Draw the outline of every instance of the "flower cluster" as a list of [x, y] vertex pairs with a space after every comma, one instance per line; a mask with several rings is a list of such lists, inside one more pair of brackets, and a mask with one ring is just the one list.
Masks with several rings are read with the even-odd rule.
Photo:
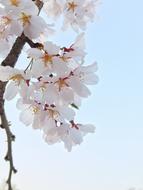
[[97, 2], [98, 4], [98, 0], [59, 0], [43, 0], [44, 3], [45, 1], [44, 7], [46, 12], [50, 17], [57, 18], [62, 15], [63, 15], [64, 19], [63, 29], [65, 30], [66, 29], [70, 26], [76, 31], [78, 32], [79, 29], [84, 30], [86, 27], [87, 22], [92, 21], [93, 21], [95, 13]]
[[[59, 46], [50, 41], [41, 42], [38, 46], [27, 49], [27, 56], [29, 60], [29, 64], [25, 70], [22, 70], [8, 66], [0, 66], [0, 80], [4, 82], [8, 82], [4, 95], [4, 99], [11, 100], [18, 95], [17, 108], [21, 110], [20, 119], [25, 125], [32, 125], [33, 128], [42, 130], [45, 141], [51, 144], [63, 141], [65, 146], [70, 151], [74, 145], [81, 143], [85, 134], [94, 132], [94, 126], [89, 124], [83, 125], [75, 122], [76, 110], [80, 107], [82, 98], [86, 98], [90, 95], [90, 91], [87, 85], [92, 85], [97, 83], [98, 79], [95, 73], [97, 69], [97, 65], [95, 61], [92, 65], [84, 66], [84, 59], [85, 55], [84, 46], [84, 34], [82, 33], [76, 37], [75, 42], [68, 47]], [[97, 0], [81, 0], [68, 0], [39, 0], [35, 1], [29, 0], [0, 0], [0, 51], [2, 52], [9, 49], [12, 45], [15, 38], [24, 34], [31, 43], [37, 42], [41, 34], [46, 34], [46, 38], [48, 36], [46, 31], [52, 30], [39, 13], [39, 10], [35, 2], [43, 2], [43, 8], [50, 18], [56, 18], [62, 15], [64, 19], [63, 24], [64, 29], [70, 26], [76, 31], [80, 29], [84, 30], [88, 22], [93, 20]]]
[[0, 34], [1, 32], [1, 37], [7, 38], [10, 35], [16, 35], [18, 36], [22, 34], [22, 32], [31, 39], [36, 38], [38, 37], [41, 32], [42, 34], [43, 29], [46, 28], [46, 24], [44, 20], [39, 16], [38, 15], [38, 10], [37, 6], [31, 1], [25, 0], [18, 1], [20, 0], [4, 0], [6, 1], [2, 1], [2, 3], [4, 6], [4, 8], [1, 8], [0, 12], [1, 18], [1, 29]]
[[[47, 24], [43, 18], [39, 15], [39, 11], [34, 1], [30, 0], [0, 0], [0, 53], [5, 56], [11, 48], [15, 37], [20, 36], [23, 32], [29, 39], [34, 39], [38, 38], [42, 34], [48, 34], [54, 31], [51, 24]], [[79, 29], [84, 30], [86, 26], [89, 21], [93, 21], [98, 0], [82, 0], [82, 4], [80, 0], [38, 0], [44, 3], [43, 8], [47, 14], [49, 18], [60, 18], [61, 15], [63, 15], [63, 25], [62, 29], [65, 30], [70, 27], [78, 33]]]
[[46, 23], [43, 18], [38, 15], [39, 10], [33, 1], [25, 0], [0, 0], [0, 46], [0, 50], [1, 50], [3, 54], [2, 48], [5, 52], [5, 50], [11, 48], [12, 42], [13, 42], [12, 38], [19, 36], [23, 33], [29, 38], [32, 39], [38, 38], [40, 34], [44, 32], [44, 30], [48, 29], [48, 25]]
[[20, 96], [17, 103], [17, 107], [21, 110], [20, 119], [25, 125], [31, 125], [35, 129], [41, 129], [44, 133], [44, 137], [46, 141], [50, 144], [62, 141], [64, 142], [66, 148], [70, 151], [73, 145], [80, 144], [82, 141], [82, 136], [89, 132], [94, 132], [94, 126], [87, 124], [89, 125], [76, 124], [74, 120], [75, 116], [75, 110], [80, 106], [81, 98], [89, 97], [90, 92], [86, 85], [91, 85], [97, 83], [97, 77], [94, 73], [97, 69], [96, 62], [88, 66], [83, 66], [83, 58], [85, 54], [83, 46], [83, 33], [77, 37], [75, 42], [69, 47], [61, 47], [56, 45], [51, 42], [45, 42], [41, 48], [32, 48], [27, 51], [30, 61], [29, 67], [25, 70], [19, 70], [15, 68], [0, 66], [0, 81], [9, 81], [9, 83], [4, 94], [4, 99], [10, 100], [14, 98], [18, 93]]

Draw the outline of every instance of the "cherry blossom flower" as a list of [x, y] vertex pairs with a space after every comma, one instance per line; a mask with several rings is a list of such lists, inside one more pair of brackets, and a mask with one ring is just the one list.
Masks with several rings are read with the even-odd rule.
[[51, 74], [51, 72], [54, 72], [54, 70], [58, 71], [62, 71], [66, 69], [67, 68], [66, 65], [62, 64], [60, 58], [59, 59], [60, 46], [58, 46], [54, 44], [51, 42], [46, 42], [43, 44], [43, 48], [42, 50], [34, 48], [29, 49], [28, 52], [28, 57], [32, 58], [34, 63], [32, 66], [32, 67], [31, 71], [33, 74], [40, 75], [44, 72]]
[[44, 4], [44, 9], [48, 16], [51, 16], [53, 18], [57, 18], [62, 14], [64, 6], [64, 2], [65, 4], [64, 0], [47, 0], [49, 1], [45, 0], [42, 2], [46, 2]]
[[97, 70], [97, 64], [96, 62], [91, 65], [86, 66], [82, 66], [82, 65], [77, 68], [73, 71], [73, 75], [78, 78], [81, 82], [86, 84], [87, 85], [93, 85], [97, 83], [98, 82], [98, 78], [96, 74], [94, 72], [98, 71]]
[[76, 124], [72, 121], [71, 120], [71, 124], [66, 124], [68, 123], [63, 124], [63, 122], [60, 127], [58, 125], [57, 127], [55, 126], [52, 127], [52, 125], [46, 126], [49, 128], [45, 131], [44, 132], [44, 137], [45, 141], [49, 144], [52, 144], [63, 141], [62, 142], [64, 143], [65, 147], [68, 151], [70, 151], [72, 150], [72, 146], [79, 145], [81, 144], [83, 140], [83, 136], [84, 136], [88, 133], [93, 133], [95, 129], [96, 128], [92, 125], [86, 125]]
[[29, 76], [27, 76], [24, 72], [14, 68], [12, 68], [8, 66], [4, 67], [5, 66], [0, 66], [0, 71], [1, 75], [0, 76], [0, 80], [6, 82], [6, 81], [10, 81], [6, 88], [4, 95], [4, 98], [8, 100], [10, 100], [14, 98], [22, 88], [22, 90], [21, 92], [23, 92], [22, 95], [26, 94], [28, 86]]
[[[31, 39], [38, 38], [41, 33], [43, 33], [44, 29], [48, 28], [45, 21], [39, 16], [38, 15], [38, 11], [39, 13], [37, 6], [31, 1], [9, 0], [5, 0], [7, 1], [2, 2], [2, 3], [4, 6], [5, 7], [0, 9], [1, 21], [0, 26], [2, 35], [16, 35], [18, 36], [22, 34], [22, 32]], [[2, 37], [5, 38], [6, 36]]]
[[96, 7], [98, 2], [98, 0], [82, 0], [82, 2], [81, 4], [81, 0], [43, 0], [44, 4], [44, 7], [46, 14], [52, 18], [58, 18], [62, 15], [63, 15], [64, 23], [62, 28], [65, 30], [70, 26], [73, 27], [71, 28], [77, 32], [78, 32], [79, 29], [84, 30], [85, 30], [86, 26], [89, 21], [93, 21], [95, 14]]
[[84, 30], [86, 29], [86, 25], [89, 21], [93, 21], [93, 19], [95, 14], [96, 2], [98, 1], [92, 0], [83, 0], [81, 4], [81, 1], [79, 0], [67, 0], [65, 4], [64, 11], [64, 23], [63, 28], [64, 30], [68, 28], [70, 25], [77, 33], [79, 29]]
[[0, 9], [0, 39], [6, 39], [8, 36], [13, 35], [18, 35], [18, 36], [22, 33], [22, 29], [19, 25], [17, 21], [16, 19], [15, 21], [13, 14], [11, 12], [7, 12], [5, 9], [1, 8]]

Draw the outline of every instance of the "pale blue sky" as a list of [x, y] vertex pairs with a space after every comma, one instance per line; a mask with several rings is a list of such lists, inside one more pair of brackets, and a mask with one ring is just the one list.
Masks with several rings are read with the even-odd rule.
[[[17, 136], [16, 142], [14, 144], [14, 156], [15, 164], [19, 171], [14, 180], [18, 185], [21, 190], [49, 190], [47, 189], [57, 190], [126, 190], [131, 187], [143, 187], [143, 154], [142, 150], [143, 144], [143, 76], [143, 27], [142, 23], [143, 15], [143, 0], [122, 0], [118, 1], [114, 0], [103, 0], [98, 10], [98, 18], [94, 24], [90, 24], [87, 30], [86, 35], [87, 51], [88, 53], [86, 61], [90, 63], [97, 59], [99, 69], [98, 74], [100, 79], [99, 84], [91, 88], [92, 92], [92, 96], [88, 100], [84, 100], [81, 109], [78, 113], [77, 120], [84, 123], [93, 123], [96, 127], [96, 133], [92, 135], [88, 135], [82, 145], [75, 148], [71, 153], [67, 153], [62, 145], [48, 146], [42, 139], [40, 132], [24, 126], [18, 121], [18, 114], [14, 102], [6, 107], [9, 117], [13, 124], [13, 130]], [[55, 40], [61, 44], [63, 40], [66, 43], [76, 37], [73, 32], [64, 34], [59, 32]], [[1, 161], [0, 168], [0, 175], [5, 177], [6, 173], [4, 167], [4, 162]], [[3, 150], [0, 154], [2, 157]]]

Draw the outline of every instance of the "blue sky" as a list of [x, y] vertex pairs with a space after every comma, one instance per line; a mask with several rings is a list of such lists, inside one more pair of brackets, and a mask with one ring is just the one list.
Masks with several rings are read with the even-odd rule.
[[[90, 24], [87, 30], [86, 35], [87, 50], [88, 54], [86, 60], [87, 63], [92, 63], [95, 59], [98, 63], [98, 75], [100, 80], [97, 86], [91, 88], [92, 92], [92, 96], [88, 99], [84, 100], [81, 108], [78, 113], [77, 120], [83, 123], [93, 123], [96, 127], [96, 133], [92, 135], [88, 135], [82, 145], [74, 148], [72, 152], [68, 153], [64, 150], [63, 145], [48, 146], [42, 139], [40, 132], [24, 126], [18, 121], [18, 112], [15, 108], [15, 102], [7, 103], [7, 112], [13, 124], [13, 130], [17, 137], [14, 147], [14, 155], [15, 165], [19, 170], [18, 174], [13, 178], [15, 182], [21, 190], [25, 189], [30, 190], [45, 190], [49, 189], [56, 190], [74, 190], [126, 190], [131, 187], [143, 188], [143, 155], [142, 151], [143, 143], [143, 83], [143, 55], [142, 51], [143, 47], [143, 28], [142, 23], [143, 13], [142, 9], [143, 5], [143, 0], [122, 0], [118, 1], [112, 0], [103, 0], [98, 10], [96, 22], [94, 24]], [[55, 40], [60, 43], [68, 43], [69, 39], [74, 39], [76, 35], [72, 32], [66, 32], [65, 34], [60, 33], [56, 36]], [[0, 176], [6, 176], [5, 164], [1, 159], [0, 170]], [[4, 147], [0, 152], [0, 157], [4, 152]], [[3, 135], [2, 133], [0, 143], [2, 144]]]

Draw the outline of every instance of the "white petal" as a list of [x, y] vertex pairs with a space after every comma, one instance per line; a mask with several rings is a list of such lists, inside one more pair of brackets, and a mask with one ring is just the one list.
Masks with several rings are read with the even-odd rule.
[[33, 120], [34, 115], [30, 109], [26, 109], [20, 113], [20, 121], [23, 123], [27, 126], [31, 125]]
[[74, 97], [73, 90], [68, 88], [63, 88], [63, 89], [60, 94], [63, 100], [68, 103], [73, 103], [74, 101]]
[[73, 88], [78, 95], [82, 97], [87, 97], [91, 94], [88, 88], [77, 79], [77, 78], [74, 77], [72, 78], [68, 81], [69, 85]]
[[85, 124], [87, 125], [80, 125], [79, 127], [82, 132], [89, 133], [94, 133], [95, 131], [95, 126], [90, 124]]
[[54, 55], [58, 54], [60, 50], [60, 46], [58, 46], [50, 41], [48, 41], [44, 43], [44, 49], [51, 55], [53, 55], [54, 53]]
[[45, 67], [43, 63], [38, 60], [36, 61], [34, 61], [32, 66], [31, 73], [33, 76], [33, 77], [37, 78], [42, 75], [45, 70]]
[[32, 48], [27, 51], [29, 57], [36, 59], [40, 58], [40, 56], [41, 58], [43, 54], [42, 51], [36, 48]]
[[85, 49], [85, 43], [84, 36], [84, 32], [79, 35], [77, 37], [75, 41], [75, 42], [72, 47], [75, 48], [76, 47], [81, 49]]
[[83, 82], [88, 85], [94, 85], [98, 83], [99, 79], [97, 75], [93, 73], [91, 73], [86, 75], [85, 74]]
[[35, 114], [34, 117], [32, 126], [34, 129], [38, 129], [42, 128], [42, 126], [40, 122], [39, 115], [40, 114]]
[[59, 111], [60, 109], [60, 114], [61, 114], [63, 118], [67, 119], [69, 121], [73, 120], [75, 116], [75, 114], [74, 110], [70, 108], [65, 106], [65, 107], [60, 108]]
[[76, 128], [71, 128], [70, 130], [70, 134], [71, 138], [75, 145], [76, 144], [81, 144], [82, 140], [83, 142], [82, 136], [79, 130], [75, 129]]
[[30, 21], [30, 25], [29, 23], [26, 27], [25, 25], [24, 32], [24, 34], [31, 39], [34, 39], [39, 37], [42, 32], [43, 32], [46, 27], [46, 24], [42, 18], [38, 16], [32, 16]]
[[72, 141], [69, 137], [69, 135], [68, 135], [64, 137], [63, 136], [62, 140], [64, 143], [65, 148], [70, 152], [71, 152], [72, 148]]
[[17, 94], [19, 89], [19, 88], [16, 84], [15, 82], [11, 82], [7, 85], [4, 95], [4, 99], [9, 100], [13, 99]]
[[20, 36], [22, 34], [23, 28], [21, 24], [17, 22], [13, 21], [10, 28], [10, 35], [15, 35]]
[[86, 66], [84, 66], [81, 68], [83, 72], [88, 73], [92, 73], [97, 71], [98, 69], [97, 62], [94, 62], [93, 64]]
[[8, 66], [1, 66], [0, 64], [0, 80], [3, 81], [8, 81], [12, 74], [13, 74], [14, 70], [12, 67]]

